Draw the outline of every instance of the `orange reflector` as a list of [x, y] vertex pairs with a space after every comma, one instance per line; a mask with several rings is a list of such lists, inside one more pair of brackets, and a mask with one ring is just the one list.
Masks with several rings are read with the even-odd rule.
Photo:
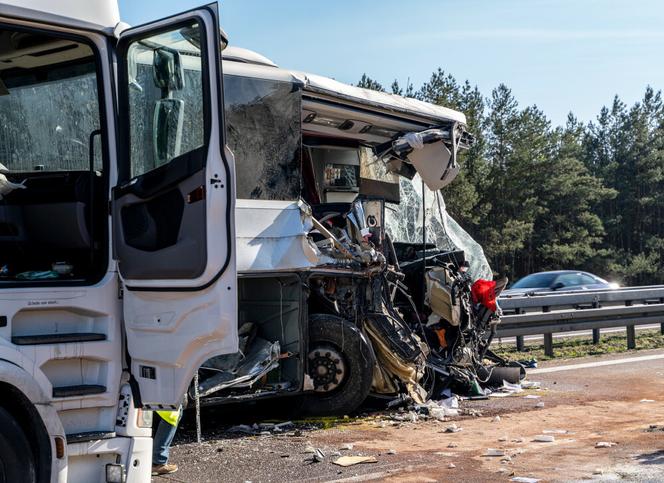
[[65, 455], [65, 443], [63, 438], [61, 437], [54, 437], [56, 457], [61, 460]]

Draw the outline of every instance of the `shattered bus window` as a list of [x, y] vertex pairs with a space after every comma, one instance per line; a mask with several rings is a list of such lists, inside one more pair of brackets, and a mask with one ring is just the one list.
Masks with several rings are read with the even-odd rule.
[[291, 83], [245, 77], [226, 75], [224, 79], [224, 91], [226, 110], [226, 120], [227, 142], [235, 157], [237, 176], [236, 180], [237, 198], [244, 199], [283, 200], [297, 200], [300, 192], [301, 139], [300, 122], [301, 98], [299, 90], [295, 89]]

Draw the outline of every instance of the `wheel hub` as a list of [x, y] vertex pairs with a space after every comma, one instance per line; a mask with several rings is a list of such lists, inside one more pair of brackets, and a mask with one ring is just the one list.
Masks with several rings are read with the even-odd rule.
[[346, 376], [347, 370], [344, 359], [336, 348], [325, 346], [313, 348], [308, 354], [309, 364], [309, 371], [314, 383], [314, 390], [318, 392], [329, 392], [334, 390], [340, 386]]

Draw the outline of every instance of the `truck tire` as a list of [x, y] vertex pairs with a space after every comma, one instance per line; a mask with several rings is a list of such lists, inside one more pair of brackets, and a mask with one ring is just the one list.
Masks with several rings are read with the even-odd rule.
[[310, 415], [344, 415], [353, 412], [364, 402], [371, 388], [375, 358], [369, 342], [358, 328], [341, 317], [325, 314], [314, 314], [309, 316], [309, 339], [308, 372], [314, 383], [315, 391], [306, 395], [303, 402], [303, 410]]
[[4, 409], [0, 407], [0, 483], [36, 483], [36, 469], [34, 459], [30, 445], [23, 431], [14, 418]]

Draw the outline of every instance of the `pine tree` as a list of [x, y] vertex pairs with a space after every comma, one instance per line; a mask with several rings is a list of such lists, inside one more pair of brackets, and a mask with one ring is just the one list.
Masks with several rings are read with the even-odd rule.
[[385, 92], [385, 90], [381, 84], [373, 79], [369, 77], [364, 73], [361, 78], [357, 85], [359, 87], [378, 91]]

